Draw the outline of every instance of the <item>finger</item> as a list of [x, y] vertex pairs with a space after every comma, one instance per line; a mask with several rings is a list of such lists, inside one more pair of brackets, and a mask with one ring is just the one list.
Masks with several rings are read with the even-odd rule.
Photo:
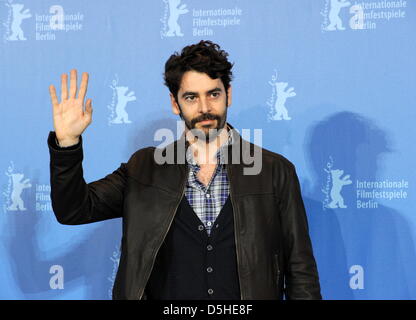
[[70, 83], [69, 98], [75, 98], [76, 94], [77, 86], [77, 71], [76, 69], [72, 69], [70, 73]]
[[68, 76], [66, 73], [61, 75], [61, 101], [66, 100], [68, 97], [68, 88], [67, 84]]
[[49, 86], [49, 91], [53, 108], [53, 112], [55, 113], [58, 109], [59, 105], [58, 99], [56, 95], [56, 90], [53, 84]]
[[88, 81], [89, 77], [88, 73], [84, 72], [82, 74], [82, 78], [80, 88], [78, 94], [78, 99], [81, 99], [83, 102], [84, 100], [88, 85]]

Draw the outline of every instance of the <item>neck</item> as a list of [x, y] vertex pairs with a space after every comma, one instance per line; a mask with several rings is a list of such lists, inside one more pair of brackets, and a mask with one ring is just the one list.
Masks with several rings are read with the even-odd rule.
[[195, 139], [195, 136], [188, 130], [185, 131], [186, 135], [188, 142], [189, 140], [191, 151], [192, 149], [194, 159], [200, 166], [212, 164], [216, 164], [217, 160], [216, 155], [219, 148], [227, 141], [228, 137], [228, 130], [229, 130], [226, 124], [223, 131], [222, 129], [220, 133], [213, 141], [207, 142], [199, 139]]

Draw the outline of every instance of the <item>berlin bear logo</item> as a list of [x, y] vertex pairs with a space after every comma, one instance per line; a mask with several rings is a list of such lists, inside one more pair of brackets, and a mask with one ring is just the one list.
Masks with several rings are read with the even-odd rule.
[[346, 208], [348, 207], [344, 204], [344, 200], [342, 196], [341, 197], [341, 192], [342, 188], [346, 185], [352, 184], [352, 181], [350, 179], [350, 175], [346, 175], [343, 177], [341, 176], [345, 173], [344, 172], [343, 170], [336, 169], [334, 170], [330, 170], [331, 177], [332, 181], [332, 187], [330, 193], [331, 199], [332, 201], [328, 204], [327, 208]]
[[185, 14], [189, 11], [186, 7], [186, 3], [181, 5], [180, 6], [181, 0], [168, 0], [169, 4], [169, 17], [167, 23], [168, 28], [169, 28], [165, 35], [166, 37], [181, 36], [185, 35], [181, 32], [181, 29], [178, 23], [179, 16]]
[[11, 41], [23, 40], [27, 40], [24, 35], [21, 25], [23, 20], [31, 17], [30, 10], [28, 9], [23, 10], [24, 5], [22, 4], [11, 4], [12, 11], [12, 15], [13, 19], [11, 23], [11, 33], [9, 37], [7, 39]]
[[286, 82], [277, 82], [277, 73], [275, 70], [275, 75], [272, 76], [272, 80], [268, 82], [273, 88], [273, 94], [271, 98], [268, 103], [271, 107], [269, 115], [269, 120], [291, 120], [291, 118], [288, 114], [288, 111], [285, 105], [288, 98], [296, 96], [296, 92], [294, 92], [294, 88], [292, 86], [286, 90], [288, 83]]
[[342, 21], [339, 15], [342, 8], [347, 7], [351, 5], [351, 3], [345, 0], [331, 0], [330, 5], [331, 3], [331, 6], [329, 12], [328, 17], [330, 24], [324, 29], [328, 31], [341, 30], [345, 30], [345, 26], [343, 28]]
[[12, 181], [12, 187], [13, 185], [11, 196], [11, 200], [12, 204], [8, 207], [8, 210], [13, 211], [18, 211], [16, 210], [25, 211], [26, 209], [24, 203], [21, 197], [23, 190], [32, 186], [29, 182], [31, 180], [27, 179], [26, 179], [22, 181], [24, 175], [20, 173], [13, 173], [9, 175], [11, 177]]
[[128, 102], [137, 100], [134, 94], [134, 91], [129, 91], [131, 92], [127, 93], [128, 89], [128, 87], [122, 86], [118, 86], [116, 87], [115, 87], [117, 94], [117, 104], [115, 108], [116, 117], [111, 122], [116, 124], [127, 123], [131, 123], [131, 122], [128, 118], [128, 114], [126, 111], [126, 107]]
[[126, 110], [127, 104], [128, 102], [135, 101], [136, 97], [134, 91], [128, 92], [129, 88], [126, 86], [118, 86], [118, 78], [116, 74], [116, 79], [112, 81], [111, 87], [113, 91], [112, 103], [107, 107], [111, 110], [111, 114], [109, 120], [109, 124], [118, 124], [127, 123], [125, 124], [131, 123], [129, 116]]

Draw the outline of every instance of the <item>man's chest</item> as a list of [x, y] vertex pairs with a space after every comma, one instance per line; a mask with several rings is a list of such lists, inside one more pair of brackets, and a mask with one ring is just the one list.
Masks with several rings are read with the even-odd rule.
[[200, 166], [200, 170], [198, 171], [197, 176], [198, 180], [206, 186], [208, 185], [216, 169], [216, 164], [208, 164], [206, 165], [202, 165]]

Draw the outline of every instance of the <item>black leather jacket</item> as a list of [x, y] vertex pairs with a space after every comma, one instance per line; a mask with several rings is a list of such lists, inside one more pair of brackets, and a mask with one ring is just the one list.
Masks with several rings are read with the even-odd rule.
[[[83, 158], [82, 139], [78, 145], [69, 149], [60, 149], [55, 142], [55, 134], [51, 132], [48, 139], [50, 154], [51, 194], [53, 210], [59, 223], [71, 225], [84, 224], [119, 217], [123, 218], [123, 231], [120, 262], [113, 290], [113, 299], [145, 299], [144, 290], [151, 273], [156, 256], [172, 223], [175, 213], [184, 193], [188, 170], [185, 162], [161, 165], [155, 162], [154, 147], [144, 148], [133, 154], [127, 163], [123, 163], [117, 170], [100, 180], [87, 184], [83, 177], [82, 162]], [[238, 136], [237, 142], [242, 146], [238, 152], [240, 163], [231, 163], [233, 151], [228, 153], [230, 161], [227, 167], [234, 217], [236, 250], [241, 299], [296, 299], [321, 299], [319, 280], [308, 231], [307, 219], [294, 166], [283, 156], [257, 147]], [[246, 175], [244, 169], [251, 166], [244, 163], [243, 154], [254, 150], [261, 151], [261, 172], [256, 175]], [[163, 150], [164, 154], [173, 150], [176, 155], [181, 154], [178, 147], [180, 139]], [[235, 143], [227, 148], [237, 149]]]

